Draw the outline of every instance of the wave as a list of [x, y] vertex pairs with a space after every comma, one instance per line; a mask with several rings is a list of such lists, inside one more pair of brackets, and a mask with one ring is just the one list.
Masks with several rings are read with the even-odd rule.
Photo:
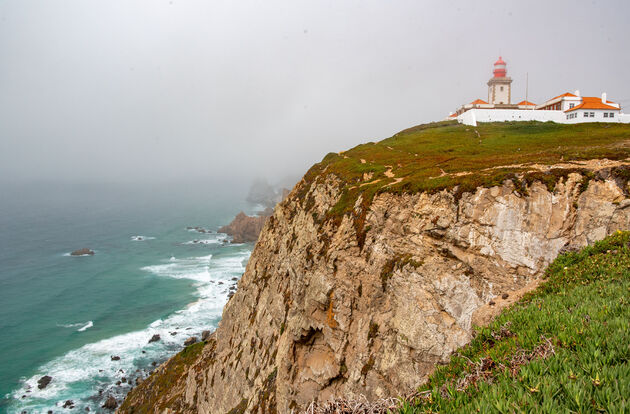
[[132, 241], [139, 241], [154, 240], [155, 238], [156, 237], [137, 235], [133, 236], [131, 238]]
[[79, 332], [82, 332], [92, 327], [93, 327], [93, 321], [89, 321], [85, 322], [78, 323], [64, 324], [57, 324], [57, 326], [65, 328], [80, 328], [76, 330]]
[[85, 325], [78, 329], [77, 328], [77, 332], [83, 332], [88, 329], [92, 327], [93, 327], [93, 321], [88, 321]]
[[[142, 270], [159, 277], [195, 280], [197, 291], [197, 300], [165, 318], [156, 320], [141, 330], [119, 335], [82, 346], [63, 355], [38, 368], [36, 375], [24, 380], [22, 386], [11, 394], [13, 406], [18, 413], [23, 411], [36, 412], [58, 411], [65, 400], [72, 399], [80, 409], [88, 406], [92, 412], [100, 410], [105, 398], [110, 395], [121, 401], [139, 376], [146, 378], [154, 368], [153, 361], [163, 361], [165, 357], [180, 350], [184, 341], [191, 336], [199, 338], [203, 330], [213, 329], [217, 326], [231, 286], [236, 284], [235, 278], [240, 278], [250, 254], [249, 250], [239, 249], [227, 254], [190, 257], [165, 259], [161, 264], [143, 267]], [[93, 326], [92, 320], [81, 324], [68, 324], [60, 326], [75, 328], [82, 332]], [[44, 375], [50, 375], [53, 379], [47, 387], [40, 390], [36, 381]], [[148, 343], [155, 333], [161, 336], [159, 341]], [[21, 395], [29, 395], [22, 400]], [[112, 360], [112, 356], [121, 358]]]
[[223, 238], [209, 239], [199, 239], [193, 240], [186, 242], [182, 243], [185, 245], [216, 245], [223, 244], [227, 242], [227, 237], [221, 237]]
[[[72, 255], [71, 252], [68, 252], [61, 254], [66, 257], [80, 257], [93, 256], [89, 254], [76, 255]], [[96, 253], [97, 253], [97, 250], [92, 249], [93, 252]]]

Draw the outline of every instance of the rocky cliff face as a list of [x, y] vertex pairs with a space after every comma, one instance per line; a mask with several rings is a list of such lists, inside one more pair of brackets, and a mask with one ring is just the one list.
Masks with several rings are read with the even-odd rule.
[[218, 229], [218, 233], [225, 233], [232, 236], [232, 243], [254, 242], [257, 240], [267, 218], [272, 214], [272, 209], [264, 210], [260, 215], [254, 216], [247, 216], [245, 213], [241, 212], [235, 217], [231, 223]]
[[191, 363], [182, 368], [165, 389], [157, 383], [172, 373], [166, 365], [131, 393], [120, 412], [132, 412], [140, 407], [151, 407], [151, 412], [250, 413], [286, 413], [303, 409], [310, 401], [363, 394], [371, 399], [407, 393], [420, 384], [436, 365], [447, 361], [451, 352], [470, 341], [473, 317], [481, 321], [488, 317], [488, 302], [507, 293], [511, 297], [541, 276], [542, 270], [563, 248], [584, 246], [619, 229], [630, 229], [630, 203], [625, 163], [590, 162], [590, 174], [570, 173], [560, 177], [550, 186], [534, 180], [529, 186], [506, 181], [501, 185], [460, 195], [455, 189], [436, 193], [402, 194], [379, 193], [367, 204], [360, 195], [352, 212], [334, 220], [326, 215], [341, 197], [339, 180], [329, 175], [326, 179], [300, 182], [267, 221], [236, 292], [225, 308], [219, 328]]

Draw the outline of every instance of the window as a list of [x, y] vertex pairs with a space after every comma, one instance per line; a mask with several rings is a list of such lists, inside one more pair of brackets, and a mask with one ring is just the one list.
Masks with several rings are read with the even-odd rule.
[[570, 103], [569, 105], [569, 109], [573, 108], [575, 105], [574, 103]]
[[613, 118], [614, 117], [614, 113], [612, 111], [609, 115], [610, 118]]
[[608, 118], [608, 113], [604, 112], [603, 115], [604, 118]]
[[502, 86], [500, 86], [500, 91], [503, 91], [504, 89], [504, 87]]
[[584, 116], [585, 118], [589, 116], [588, 113], [589, 112], [584, 112]]
[[594, 112], [590, 112], [590, 117], [593, 118], [594, 116]]

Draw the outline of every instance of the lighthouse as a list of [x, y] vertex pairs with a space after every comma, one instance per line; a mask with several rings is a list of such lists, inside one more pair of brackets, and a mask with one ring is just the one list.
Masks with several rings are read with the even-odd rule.
[[488, 103], [495, 105], [509, 105], [511, 102], [511, 87], [512, 79], [507, 76], [506, 63], [501, 56], [494, 64], [493, 77], [488, 82]]

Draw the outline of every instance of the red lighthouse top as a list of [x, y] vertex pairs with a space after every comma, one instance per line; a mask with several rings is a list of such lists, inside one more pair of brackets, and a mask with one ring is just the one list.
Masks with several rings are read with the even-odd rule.
[[506, 77], [506, 72], [507, 74], [506, 67], [506, 62], [502, 60], [502, 59], [501, 55], [498, 60], [494, 63], [494, 69], [493, 71], [494, 77]]

